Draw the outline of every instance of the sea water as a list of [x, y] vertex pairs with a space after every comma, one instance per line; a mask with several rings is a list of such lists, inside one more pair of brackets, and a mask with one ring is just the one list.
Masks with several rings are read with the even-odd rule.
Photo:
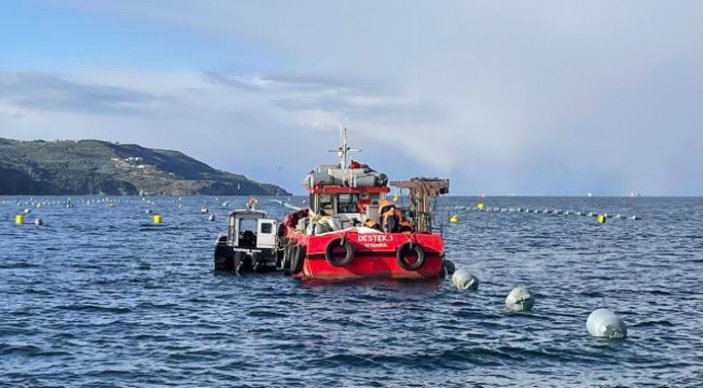
[[[0, 197], [0, 386], [282, 386], [291, 387], [328, 386], [488, 386], [699, 385], [703, 379], [703, 198], [495, 198], [451, 197], [440, 200], [436, 226], [444, 232], [447, 258], [480, 278], [478, 292], [455, 292], [448, 280], [420, 282], [374, 281], [326, 284], [301, 282], [278, 273], [244, 276], [213, 274], [213, 242], [225, 228], [228, 211], [244, 206], [248, 198], [236, 197], [110, 197], [73, 197], [68, 209], [64, 197]], [[586, 331], [587, 316], [598, 307], [612, 309], [629, 325], [628, 338], [621, 340], [592, 339]], [[532, 312], [507, 312], [504, 299], [514, 286], [528, 286], [538, 298]], [[594, 217], [544, 213], [545, 208], [610, 214], [606, 224], [599, 225]], [[279, 219], [289, 210], [262, 196], [258, 206]], [[512, 211], [475, 211], [476, 202]], [[23, 226], [14, 225], [15, 214], [30, 209]], [[152, 225], [152, 215], [163, 214], [163, 224]], [[451, 214], [458, 216], [458, 223], [444, 223]], [[517, 208], [539, 209], [539, 213], [518, 212]], [[43, 218], [44, 226], [33, 225], [34, 218]], [[208, 222], [209, 213], [217, 216], [216, 222]], [[623, 219], [635, 214], [640, 220]]]

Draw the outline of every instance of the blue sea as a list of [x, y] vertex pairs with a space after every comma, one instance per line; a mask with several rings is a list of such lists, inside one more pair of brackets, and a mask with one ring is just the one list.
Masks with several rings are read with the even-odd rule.
[[[458, 223], [437, 222], [445, 236], [447, 258], [481, 279], [477, 292], [454, 291], [449, 280], [421, 282], [375, 281], [310, 285], [278, 273], [242, 276], [213, 274], [213, 244], [231, 209], [244, 207], [244, 197], [109, 197], [71, 197], [72, 207], [66, 207], [67, 197], [27, 197], [0, 197], [0, 387], [231, 387], [281, 387], [642, 386], [701, 386], [703, 379], [703, 198], [449, 197], [439, 201], [439, 220], [457, 214]], [[624, 319], [630, 329], [625, 340], [590, 338], [585, 327], [588, 314], [599, 307], [611, 309]], [[514, 286], [528, 286], [538, 297], [532, 312], [512, 313], [505, 308], [505, 297]], [[262, 196], [258, 206], [280, 218], [289, 210]], [[577, 211], [609, 214], [606, 224], [599, 225], [594, 217], [573, 214]], [[15, 213], [30, 209], [23, 226], [14, 225]], [[164, 216], [162, 225], [153, 225], [147, 209]], [[475, 211], [476, 203], [483, 202], [490, 211]], [[34, 218], [42, 218], [44, 226], [33, 225]], [[571, 213], [553, 214], [555, 209]], [[516, 208], [540, 211], [527, 213]]]

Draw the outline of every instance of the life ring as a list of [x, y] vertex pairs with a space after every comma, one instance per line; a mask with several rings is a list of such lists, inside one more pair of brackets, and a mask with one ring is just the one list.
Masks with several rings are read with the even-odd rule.
[[[425, 251], [421, 245], [409, 241], [399, 246], [396, 252], [396, 258], [399, 265], [404, 269], [408, 271], [415, 271], [421, 268], [425, 261]], [[413, 253], [417, 256], [417, 260], [412, 263], [408, 261], [408, 256]]]
[[[337, 267], [342, 267], [346, 266], [353, 260], [354, 256], [354, 252], [353, 247], [351, 243], [345, 239], [341, 238], [336, 238], [329, 241], [326, 247], [325, 254], [325, 258], [328, 263], [332, 266]], [[340, 258], [335, 256], [334, 249], [341, 246], [345, 249], [345, 253], [344, 257]]]
[[295, 274], [302, 271], [305, 257], [306, 257], [306, 247], [301, 244], [297, 244], [291, 249], [292, 255], [290, 263], [290, 273]]

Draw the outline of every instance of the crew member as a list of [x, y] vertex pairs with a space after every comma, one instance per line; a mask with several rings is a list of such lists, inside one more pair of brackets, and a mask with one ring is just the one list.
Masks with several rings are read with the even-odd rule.
[[383, 231], [387, 233], [398, 233], [402, 219], [402, 214], [397, 208], [396, 210], [395, 204], [385, 198], [380, 204], [380, 211]]

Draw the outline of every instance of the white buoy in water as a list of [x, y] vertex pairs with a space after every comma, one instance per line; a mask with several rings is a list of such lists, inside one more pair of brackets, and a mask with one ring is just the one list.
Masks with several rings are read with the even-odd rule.
[[150, 209], [146, 209], [145, 212], [147, 214], [151, 214], [153, 211]]
[[210, 211], [206, 208], [202, 208], [201, 211], [201, 213], [207, 213]]
[[512, 310], [517, 311], [527, 311], [531, 310], [534, 304], [535, 300], [534, 294], [527, 288], [521, 287], [516, 287], [510, 292], [506, 298], [506, 307]]
[[41, 218], [37, 218], [34, 220], [34, 224], [38, 226], [42, 226], [44, 223], [42, 219]]
[[479, 283], [479, 279], [466, 269], [462, 268], [455, 271], [452, 277], [452, 283], [456, 289], [461, 290], [477, 290]]
[[210, 214], [208, 218], [209, 221], [215, 221], [216, 217], [214, 214]]
[[624, 321], [611, 311], [607, 309], [597, 309], [590, 314], [587, 320], [587, 329], [590, 335], [597, 337], [616, 338], [623, 338], [627, 336], [627, 327]]

